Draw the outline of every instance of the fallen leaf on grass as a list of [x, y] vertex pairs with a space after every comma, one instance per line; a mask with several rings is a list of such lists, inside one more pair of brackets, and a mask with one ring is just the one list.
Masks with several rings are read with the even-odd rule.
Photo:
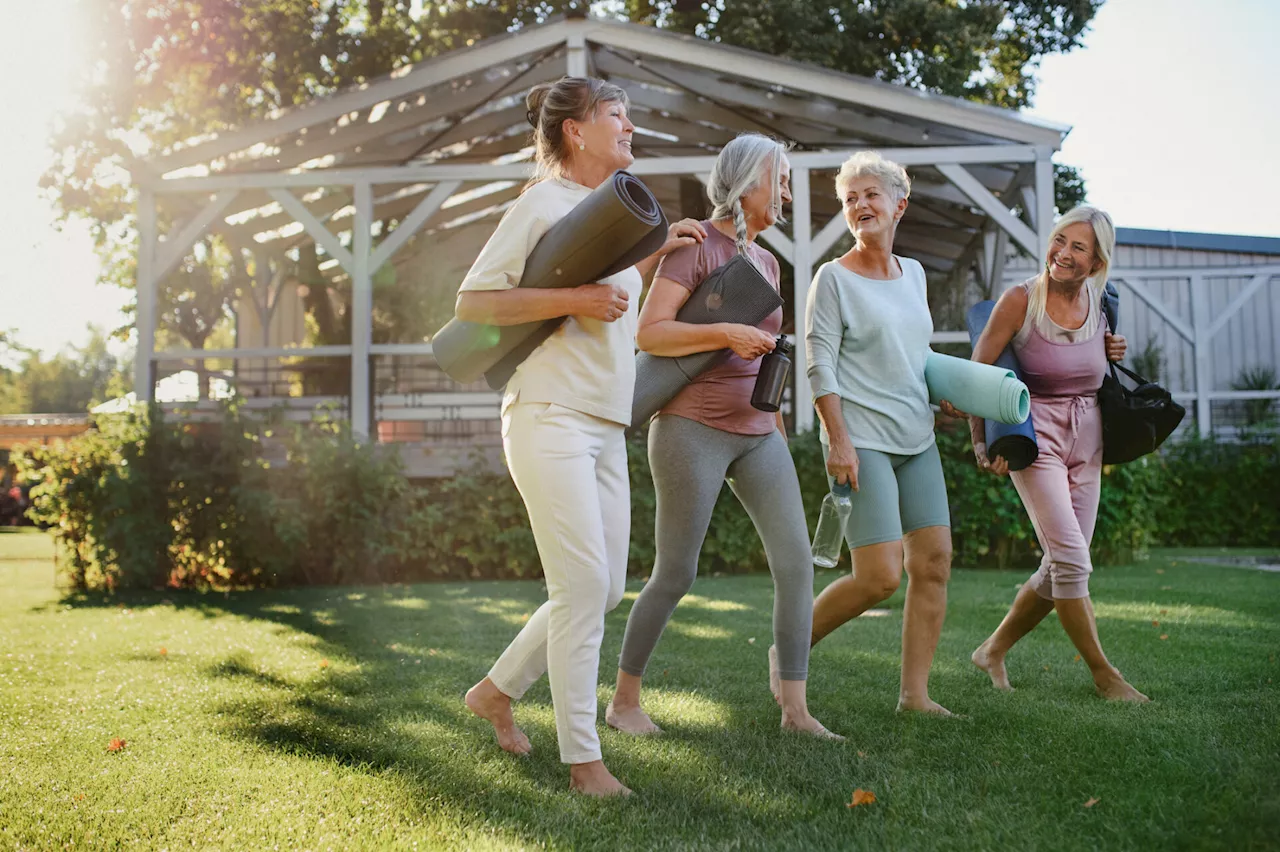
[[1043, 668], [1044, 671], [1050, 671], [1050, 666], [1046, 665], [1044, 665]]
[[324, 669], [328, 668], [330, 664], [327, 659], [323, 659], [319, 664], [320, 668]]
[[107, 751], [113, 753], [123, 750], [126, 746], [126, 741], [120, 738], [111, 738], [107, 747]]
[[1155, 573], [1159, 574], [1163, 574], [1165, 573], [1164, 569], [1156, 569]]
[[1081, 658], [1082, 659], [1080, 654], [1076, 654], [1074, 657], [1074, 661], [1081, 661]]
[[1170, 637], [1169, 636], [1168, 634], [1161, 634], [1159, 638], [1161, 639], [1159, 640], [1166, 640]]
[[754, 645], [756, 640], [755, 637], [750, 637], [747, 641], [749, 642], [748, 643]]
[[1092, 797], [1086, 801], [1083, 806], [1086, 808], [1091, 808], [1100, 802], [1100, 798]]
[[1166, 591], [1168, 590], [1172, 590], [1173, 586], [1162, 586], [1161, 589]]
[[159, 650], [160, 656], [166, 656], [168, 652], [167, 653], [167, 648], [163, 647], [159, 648]]
[[860, 758], [865, 758], [867, 754], [863, 751], [859, 750], [856, 755]]
[[1169, 610], [1165, 609], [1161, 609], [1160, 612], [1161, 615], [1167, 614]]
[[853, 808], [862, 805], [876, 803], [876, 797], [873, 792], [859, 788], [853, 791], [851, 802], [846, 805], [847, 808]]
[[1152, 626], [1158, 627], [1159, 625], [1159, 621], [1157, 620], [1153, 620], [1152, 622]]

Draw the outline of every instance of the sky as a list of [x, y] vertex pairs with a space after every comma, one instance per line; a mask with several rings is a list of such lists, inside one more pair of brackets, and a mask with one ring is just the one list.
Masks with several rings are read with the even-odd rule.
[[[1043, 59], [1032, 115], [1073, 127], [1056, 160], [1082, 169], [1091, 202], [1109, 210], [1119, 226], [1173, 230], [1280, 236], [1280, 51], [1273, 42], [1280, 29], [1280, 3], [1275, 0], [1106, 0], [1079, 49]], [[75, 74], [82, 52], [70, 0], [42, 0], [29, 29], [0, 52], [0, 101], [9, 115], [0, 138], [0, 330], [13, 330], [18, 340], [48, 354], [87, 341], [89, 323], [113, 329], [126, 321], [120, 309], [132, 300], [132, 293], [95, 283], [99, 268], [86, 225], [77, 222], [55, 227], [53, 210], [36, 185], [52, 156], [46, 141], [51, 115], [72, 105]]]

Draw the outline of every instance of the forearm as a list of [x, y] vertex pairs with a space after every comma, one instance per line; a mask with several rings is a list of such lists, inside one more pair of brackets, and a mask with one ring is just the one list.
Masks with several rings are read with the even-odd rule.
[[729, 347], [728, 323], [696, 324], [674, 320], [662, 320], [643, 326], [637, 334], [637, 344], [642, 351], [665, 357], [677, 357], [702, 352], [713, 351]]
[[838, 394], [830, 393], [819, 397], [815, 402], [815, 407], [823, 427], [832, 446], [848, 445], [850, 441], [843, 415], [841, 399]]
[[557, 318], [572, 315], [577, 308], [579, 299], [578, 288], [517, 289], [478, 291], [464, 291], [459, 293], [456, 305], [456, 315], [459, 320], [499, 326], [506, 326]]

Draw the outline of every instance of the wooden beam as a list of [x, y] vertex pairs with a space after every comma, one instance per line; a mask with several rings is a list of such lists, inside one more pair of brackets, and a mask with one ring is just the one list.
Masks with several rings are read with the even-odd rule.
[[135, 399], [140, 403], [150, 402], [153, 398], [153, 381], [154, 371], [153, 358], [155, 341], [157, 286], [158, 279], [154, 272], [157, 235], [156, 196], [150, 189], [144, 186], [140, 189], [137, 209], [138, 253], [136, 286], [137, 294], [136, 326], [137, 332], [134, 384]]
[[159, 244], [156, 251], [157, 258], [150, 274], [157, 283], [175, 267], [195, 241], [199, 239], [210, 226], [235, 198], [238, 193], [234, 190], [225, 190], [220, 192], [172, 239]]
[[941, 172], [969, 197], [1015, 240], [1034, 256], [1039, 256], [1038, 235], [1012, 214], [1007, 206], [997, 198], [962, 166], [951, 164], [938, 164], [937, 169]]
[[269, 194], [286, 209], [316, 242], [324, 248], [327, 254], [336, 259], [348, 273], [352, 273], [355, 265], [353, 256], [330, 230], [314, 216], [296, 196], [287, 189], [272, 189]]
[[1243, 308], [1246, 303], [1269, 281], [1272, 276], [1268, 274], [1258, 274], [1253, 276], [1251, 280], [1223, 311], [1219, 312], [1216, 317], [1206, 330], [1206, 337], [1212, 339], [1234, 315]]
[[452, 181], [439, 183], [417, 206], [373, 252], [368, 264], [370, 275], [377, 272], [395, 252], [417, 232], [422, 226], [461, 185], [461, 181]]

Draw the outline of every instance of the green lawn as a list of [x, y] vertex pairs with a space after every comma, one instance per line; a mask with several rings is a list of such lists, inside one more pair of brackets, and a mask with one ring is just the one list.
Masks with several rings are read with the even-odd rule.
[[[1098, 569], [1093, 585], [1104, 645], [1127, 676], [1155, 700], [1149, 706], [1112, 706], [1094, 698], [1085, 668], [1052, 617], [1009, 658], [1016, 693], [996, 694], [966, 657], [1002, 616], [1024, 573], [957, 572], [933, 678], [933, 695], [963, 719], [895, 715], [902, 592], [880, 614], [846, 626], [821, 645], [813, 657], [810, 696], [815, 715], [849, 740], [835, 744], [782, 733], [765, 683], [771, 589], [768, 577], [702, 579], [678, 611], [651, 666], [649, 709], [667, 735], [647, 740], [602, 731], [607, 763], [638, 794], [625, 801], [593, 801], [567, 793], [545, 681], [530, 692], [516, 716], [534, 741], [535, 756], [523, 760], [504, 755], [460, 700], [544, 595], [536, 582], [310, 589], [225, 595], [131, 594], [114, 599], [63, 597], [54, 589], [50, 542], [43, 534], [1, 532], [0, 557], [0, 847], [252, 848], [969, 849], [1280, 849], [1280, 574], [1183, 562], [1174, 551], [1139, 566]], [[626, 602], [608, 618], [601, 696], [605, 701], [634, 584]], [[855, 787], [875, 792], [877, 803], [846, 809]], [[123, 751], [107, 752], [111, 738], [125, 739]]]

